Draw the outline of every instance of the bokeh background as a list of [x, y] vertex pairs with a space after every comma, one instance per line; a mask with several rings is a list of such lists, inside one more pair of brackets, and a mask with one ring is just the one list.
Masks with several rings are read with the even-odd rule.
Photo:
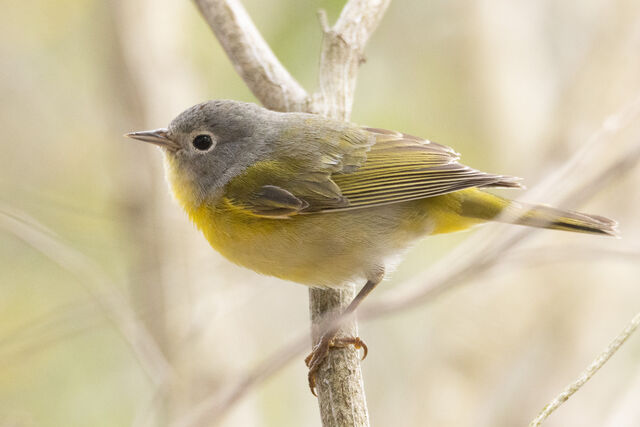
[[[203, 401], [224, 391], [309, 328], [306, 288], [264, 277], [230, 264], [209, 248], [167, 193], [160, 151], [122, 137], [125, 132], [164, 126], [184, 108], [212, 97], [256, 101], [235, 72], [193, 4], [166, 0], [10, 0], [3, 2], [0, 29], [0, 426], [176, 426], [188, 419]], [[636, 0], [396, 0], [366, 49], [367, 62], [361, 69], [352, 119], [359, 123], [401, 130], [450, 145], [462, 152], [464, 162], [481, 170], [522, 176], [532, 188], [596, 137], [597, 146], [583, 165], [560, 184], [566, 187], [583, 183], [620, 157], [634, 160], [633, 149], [640, 145], [640, 3]], [[585, 185], [580, 203], [565, 205], [619, 220], [622, 240], [546, 231], [524, 242], [504, 264], [420, 305], [360, 325], [360, 332], [372, 351], [363, 366], [370, 413], [374, 426], [523, 426], [606, 346], [640, 308], [640, 196], [640, 170], [628, 167], [602, 184]], [[547, 421], [549, 426], [640, 426], [640, 336], [634, 336], [596, 377]], [[325, 8], [334, 20], [344, 3], [340, 1], [245, 0], [246, 7], [280, 59], [308, 90], [316, 89], [320, 31], [315, 10]], [[319, 426], [317, 403], [307, 390], [305, 365], [298, 356], [283, 369], [247, 391], [217, 422], [222, 426]], [[429, 238], [412, 250], [393, 275], [369, 298], [372, 304], [385, 298], [478, 231]], [[529, 201], [552, 200], [555, 187], [546, 192]]]

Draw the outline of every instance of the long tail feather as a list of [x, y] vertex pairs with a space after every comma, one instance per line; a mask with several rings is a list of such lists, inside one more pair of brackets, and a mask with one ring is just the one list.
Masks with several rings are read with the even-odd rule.
[[507, 209], [512, 210], [516, 210], [517, 219], [513, 222], [517, 224], [536, 227], [569, 231], [616, 236], [618, 235], [617, 222], [601, 216], [582, 213], [574, 211], [559, 209], [543, 205], [528, 205], [512, 202]]
[[618, 236], [617, 222], [602, 216], [587, 214], [574, 211], [559, 209], [544, 205], [531, 205], [507, 200], [492, 194], [479, 190], [467, 190], [462, 202], [462, 215], [468, 217], [491, 221], [505, 222], [534, 227], [604, 235]]

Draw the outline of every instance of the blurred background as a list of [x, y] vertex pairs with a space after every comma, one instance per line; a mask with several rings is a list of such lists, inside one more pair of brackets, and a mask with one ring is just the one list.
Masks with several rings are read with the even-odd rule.
[[[160, 151], [121, 136], [126, 132], [164, 126], [183, 109], [209, 98], [254, 101], [192, 3], [166, 0], [8, 0], [0, 17], [0, 336], [0, 426], [161, 426], [212, 425], [214, 419], [196, 420], [193, 412], [237, 383], [269, 357], [308, 331], [307, 289], [235, 267], [211, 250], [167, 193]], [[533, 202], [552, 201], [556, 193], [583, 188], [562, 206], [618, 219], [622, 240], [544, 230], [516, 247], [501, 265], [419, 305], [359, 325], [371, 352], [363, 366], [370, 416], [375, 426], [523, 426], [597, 355], [640, 308], [640, 224], [639, 169], [633, 167], [640, 143], [640, 2], [633, 0], [396, 0], [366, 49], [367, 61], [361, 69], [352, 119], [358, 123], [405, 131], [450, 145], [462, 153], [464, 163], [485, 171], [520, 176], [532, 188], [592, 141], [592, 148], [573, 173], [542, 193], [518, 196]], [[548, 426], [640, 426], [640, 336], [633, 336], [600, 373], [547, 421]], [[245, 0], [244, 4], [279, 58], [308, 90], [315, 90], [320, 39], [316, 10], [323, 7], [335, 20], [343, 1]], [[320, 426], [317, 404], [308, 389], [301, 355], [248, 391], [214, 423], [223, 426]], [[479, 231], [430, 238], [418, 245], [364, 305], [379, 303]], [[598, 171], [610, 169], [606, 180], [596, 178]], [[624, 168], [610, 166], [628, 158]]]

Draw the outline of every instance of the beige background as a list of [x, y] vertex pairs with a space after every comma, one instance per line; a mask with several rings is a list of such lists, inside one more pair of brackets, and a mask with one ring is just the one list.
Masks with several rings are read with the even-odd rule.
[[[121, 137], [124, 132], [164, 126], [187, 106], [213, 97], [254, 101], [191, 3], [162, 0], [7, 1], [0, 18], [0, 426], [166, 426], [187, 416], [198, 403], [229, 386], [308, 328], [307, 292], [304, 287], [261, 276], [228, 263], [207, 246], [167, 194], [159, 151]], [[533, 188], [600, 132], [596, 148], [582, 166], [547, 194], [513, 196], [540, 203], [590, 177], [639, 145], [640, 3], [635, 0], [434, 0], [396, 0], [372, 39], [360, 74], [353, 115], [354, 122], [405, 131], [456, 147], [466, 164], [492, 172], [517, 175]], [[544, 231], [516, 249], [503, 265], [424, 304], [362, 325], [359, 332], [372, 350], [363, 366], [371, 418], [376, 426], [524, 426], [564, 385], [575, 378], [640, 309], [639, 169], [632, 169], [609, 180], [586, 202], [563, 205], [618, 219], [622, 240]], [[546, 423], [550, 426], [640, 426], [640, 336], [634, 336], [599, 374]], [[252, 0], [244, 3], [280, 59], [306, 87], [314, 90], [320, 37], [315, 10], [325, 7], [334, 20], [342, 5], [339, 1]], [[220, 421], [223, 426], [319, 426], [316, 402], [307, 389], [305, 368], [300, 357], [251, 391]], [[429, 238], [412, 250], [394, 274], [370, 297], [373, 305], [477, 232]]]

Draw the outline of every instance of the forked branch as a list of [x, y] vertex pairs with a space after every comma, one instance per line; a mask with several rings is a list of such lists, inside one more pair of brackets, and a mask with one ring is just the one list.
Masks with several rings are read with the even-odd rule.
[[391, 0], [351, 0], [345, 6], [335, 25], [330, 29], [325, 12], [319, 11], [319, 17], [324, 35], [320, 60], [319, 91], [314, 96], [314, 112], [339, 119], [348, 120], [351, 113], [355, 90], [358, 67], [364, 60], [364, 48], [368, 40], [380, 22]]
[[[391, 0], [350, 0], [345, 6], [336, 24], [330, 29], [325, 13], [320, 13], [324, 38], [320, 59], [319, 92], [310, 97], [281, 64], [262, 37], [238, 0], [196, 0], [197, 5], [237, 70], [256, 97], [268, 108], [281, 111], [305, 111], [345, 120], [349, 118], [352, 108], [358, 65], [362, 62], [364, 47], [383, 16]], [[358, 355], [353, 349], [346, 348], [332, 351], [326, 363], [332, 369], [321, 369], [317, 377], [317, 390], [323, 425], [328, 426], [369, 426], [368, 414]], [[314, 340], [320, 336], [319, 327], [328, 315], [344, 310], [355, 294], [353, 290], [311, 289], [310, 294], [310, 307]], [[349, 334], [357, 333], [357, 324], [353, 320], [348, 324], [342, 328]]]

